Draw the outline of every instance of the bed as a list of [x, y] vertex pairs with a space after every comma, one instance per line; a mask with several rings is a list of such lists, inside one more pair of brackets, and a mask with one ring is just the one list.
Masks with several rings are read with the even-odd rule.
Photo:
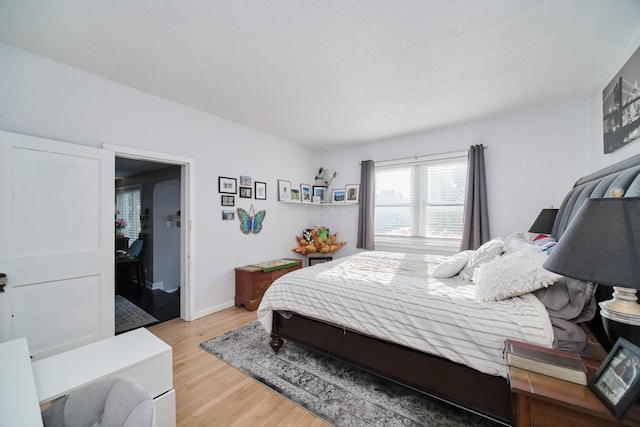
[[283, 339], [290, 339], [355, 365], [506, 425], [511, 425], [512, 412], [506, 365], [502, 356], [505, 338], [510, 338], [546, 346], [572, 345], [572, 334], [558, 338], [565, 332], [580, 328], [574, 325], [597, 315], [592, 285], [584, 283], [574, 283], [541, 268], [547, 250], [552, 249], [554, 239], [559, 239], [586, 197], [606, 197], [614, 187], [624, 188], [627, 196], [640, 196], [640, 155], [580, 179], [565, 197], [559, 210], [551, 237], [534, 242], [525, 232], [489, 241], [476, 251], [466, 251], [450, 257], [368, 251], [292, 272], [276, 280], [267, 291], [258, 309], [258, 319], [271, 335], [271, 346], [277, 352], [283, 344]]

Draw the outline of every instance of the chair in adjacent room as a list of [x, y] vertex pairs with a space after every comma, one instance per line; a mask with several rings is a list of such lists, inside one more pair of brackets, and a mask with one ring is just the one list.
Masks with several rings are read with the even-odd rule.
[[144, 270], [143, 261], [145, 251], [146, 243], [145, 239], [139, 238], [133, 242], [124, 255], [116, 259], [116, 265], [117, 269], [116, 274], [125, 268], [130, 270], [131, 266], [134, 268], [138, 285], [143, 285], [146, 279]]

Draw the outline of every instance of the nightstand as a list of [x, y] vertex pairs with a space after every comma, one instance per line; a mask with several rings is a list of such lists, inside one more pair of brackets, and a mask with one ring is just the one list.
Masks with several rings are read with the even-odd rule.
[[[640, 426], [640, 407], [636, 404], [627, 413], [624, 419], [618, 421], [608, 409], [588, 387], [521, 369], [510, 367], [509, 372], [512, 401], [512, 426], [517, 427], [528, 427], [532, 426], [543, 427], [563, 426], [581, 427], [636, 426]], [[592, 377], [602, 362], [594, 359], [582, 358], [588, 372], [588, 378]]]
[[327, 262], [333, 260], [333, 257], [331, 253], [319, 253], [315, 252], [317, 253], [310, 253], [307, 255], [308, 261], [308, 266], [312, 266], [316, 264]]

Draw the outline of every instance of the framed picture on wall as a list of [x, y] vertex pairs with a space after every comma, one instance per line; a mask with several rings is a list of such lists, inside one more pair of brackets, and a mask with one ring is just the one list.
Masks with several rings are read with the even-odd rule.
[[358, 184], [348, 184], [350, 185], [346, 185], [345, 192], [345, 202], [348, 203], [358, 203], [359, 201], [359, 193], [360, 185]]
[[301, 202], [306, 203], [310, 203], [312, 199], [311, 188], [311, 186], [307, 184], [300, 184], [300, 192]]
[[251, 186], [251, 177], [249, 176], [240, 176], [240, 181], [239, 185], [241, 186], [245, 186], [246, 187]]
[[345, 198], [346, 190], [344, 189], [335, 189], [333, 190], [332, 191], [331, 202], [334, 203], [343, 203], [345, 202]]
[[291, 185], [290, 181], [282, 180], [278, 180], [278, 200], [281, 201], [291, 201]]
[[266, 183], [264, 182], [255, 182], [254, 186], [255, 194], [255, 199], [260, 200], [266, 200], [267, 196], [266, 195]]
[[237, 192], [237, 180], [234, 178], [224, 177], [218, 176], [219, 184], [219, 193], [236, 194]]
[[252, 198], [252, 188], [250, 187], [240, 187], [240, 198]]
[[221, 205], [224, 206], [234, 206], [235, 204], [235, 196], [227, 195], [222, 195], [221, 198]]
[[321, 203], [325, 201], [325, 197], [326, 189], [328, 189], [324, 186], [313, 186], [313, 200], [312, 198], [313, 203]]
[[231, 210], [223, 210], [222, 213], [222, 219], [225, 220], [234, 220], [235, 218], [235, 212]]

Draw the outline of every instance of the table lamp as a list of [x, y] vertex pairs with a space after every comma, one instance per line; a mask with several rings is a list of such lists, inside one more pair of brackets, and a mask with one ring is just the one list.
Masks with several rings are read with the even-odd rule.
[[558, 208], [546, 208], [542, 209], [540, 213], [528, 231], [528, 232], [533, 233], [550, 234], [552, 230], [558, 211]]
[[592, 198], [585, 201], [544, 264], [544, 268], [553, 272], [576, 279], [614, 287], [613, 299], [599, 303], [605, 332], [613, 344], [620, 336], [640, 346], [640, 307], [637, 303], [636, 290], [640, 288], [640, 196], [628, 198]]

